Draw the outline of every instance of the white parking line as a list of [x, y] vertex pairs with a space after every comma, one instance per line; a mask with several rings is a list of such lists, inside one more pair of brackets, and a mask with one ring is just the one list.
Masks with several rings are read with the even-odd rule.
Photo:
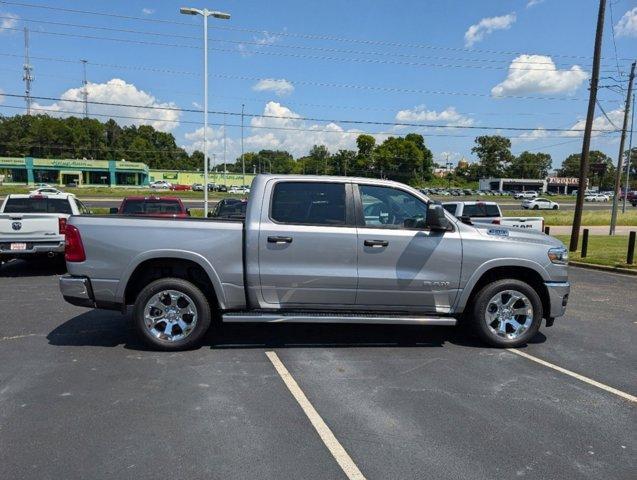
[[555, 370], [601, 389], [614, 394], [627, 400], [634, 403], [637, 403], [637, 397], [599, 382], [574, 372], [563, 368], [541, 359], [519, 350], [511, 348], [507, 348], [508, 351]]
[[335, 459], [346, 475], [351, 480], [365, 480], [364, 476], [349, 455], [317, 412], [279, 358], [276, 353], [272, 351], [265, 352], [265, 353], [288, 388], [314, 427], [321, 439]]

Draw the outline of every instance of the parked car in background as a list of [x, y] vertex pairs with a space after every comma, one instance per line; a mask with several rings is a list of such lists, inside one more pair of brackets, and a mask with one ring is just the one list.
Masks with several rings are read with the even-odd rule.
[[470, 224], [485, 223], [510, 227], [534, 230], [543, 232], [544, 226], [544, 219], [541, 217], [504, 217], [499, 205], [495, 202], [470, 201], [464, 202], [444, 202], [442, 205], [444, 209], [465, 223]]
[[194, 183], [191, 188], [194, 191], [203, 191], [204, 189], [203, 185], [199, 183]]
[[212, 183], [208, 183], [207, 186], [207, 190], [210, 191], [214, 191], [216, 187], [216, 184]]
[[593, 193], [585, 196], [584, 200], [587, 202], [608, 202], [610, 199], [607, 195], [599, 193]]
[[247, 194], [251, 191], [249, 189], [243, 186], [231, 186], [229, 190], [228, 189], [228, 193], [233, 194], [244, 195], [242, 194]]
[[223, 184], [220, 184], [216, 186], [216, 191], [220, 192], [224, 192], [224, 193], [228, 191], [228, 187], [227, 186]]
[[539, 195], [537, 191], [523, 191], [519, 192], [515, 192], [513, 196], [516, 199], [533, 199], [538, 197]]
[[40, 187], [30, 191], [29, 193], [30, 195], [47, 194], [60, 194], [64, 193], [64, 192], [54, 187], [49, 186], [47, 187]]
[[538, 210], [542, 209], [549, 210], [558, 210], [560, 205], [556, 202], [543, 198], [536, 198], [534, 199], [529, 199], [525, 200], [524, 199], [520, 206], [524, 209]]
[[90, 210], [78, 199], [73, 194], [59, 193], [57, 194], [36, 194], [32, 195], [16, 194], [11, 194], [6, 197], [0, 208], [0, 260], [4, 261], [14, 258], [31, 258], [40, 255], [47, 255], [51, 257], [64, 252], [66, 227], [68, 218], [72, 215], [81, 214], [89, 214]]
[[110, 214], [125, 215], [137, 215], [148, 216], [171, 217], [181, 218], [190, 216], [190, 212], [185, 206], [180, 198], [176, 197], [142, 197], [132, 196], [130, 197], [125, 197], [119, 207], [114, 207], [110, 209]]
[[208, 216], [212, 218], [245, 218], [247, 203], [247, 199], [225, 198], [218, 202]]
[[150, 188], [157, 189], [169, 189], [172, 185], [171, 183], [164, 180], [159, 180], [157, 181], [151, 182], [149, 185]]
[[191, 186], [190, 185], [180, 184], [173, 184], [168, 188], [172, 191], [187, 191], [191, 190]]
[[[627, 202], [632, 202], [637, 199], [637, 190], [630, 190], [632, 191], [628, 191], [626, 194], [625, 193]], [[624, 196], [624, 193], [622, 192], [619, 198], [619, 199], [623, 200]]]

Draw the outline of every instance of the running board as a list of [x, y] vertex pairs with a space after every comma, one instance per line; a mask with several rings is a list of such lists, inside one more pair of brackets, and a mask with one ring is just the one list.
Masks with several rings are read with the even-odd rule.
[[289, 313], [251, 312], [237, 312], [235, 313], [226, 313], [222, 315], [222, 321], [230, 323], [251, 322], [280, 323], [331, 323], [354, 324], [389, 324], [422, 325], [453, 326], [457, 325], [457, 320], [451, 317], [421, 316], [405, 316], [374, 314], [318, 313]]

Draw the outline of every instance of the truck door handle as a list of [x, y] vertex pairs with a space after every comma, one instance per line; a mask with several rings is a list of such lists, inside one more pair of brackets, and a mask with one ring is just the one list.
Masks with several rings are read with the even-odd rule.
[[364, 246], [371, 247], [376, 247], [376, 248], [388, 246], [389, 242], [385, 240], [365, 240], [364, 242]]
[[293, 240], [292, 237], [274, 236], [268, 236], [267, 240], [269, 244], [270, 243], [280, 244], [285, 243], [292, 243]]

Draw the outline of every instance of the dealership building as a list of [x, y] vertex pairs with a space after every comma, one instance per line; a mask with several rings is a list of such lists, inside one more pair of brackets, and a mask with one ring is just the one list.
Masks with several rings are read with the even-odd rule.
[[544, 193], [549, 192], [563, 194], [569, 194], [578, 189], [579, 185], [579, 179], [575, 177], [548, 177], [545, 179], [526, 179], [504, 178], [487, 178], [479, 180], [479, 190], [511, 191], [527, 191], [531, 190]]
[[[120, 160], [58, 159], [44, 159], [29, 157], [17, 158], [0, 157], [0, 184], [21, 185], [32, 185], [36, 183], [45, 183], [53, 185], [62, 186], [72, 183], [78, 186], [139, 187], [148, 186], [151, 181], [164, 180], [174, 184], [192, 185], [194, 183], [204, 183], [204, 177], [203, 172], [190, 172], [174, 170], [150, 170], [145, 163]], [[242, 174], [220, 173], [210, 173], [208, 182], [229, 185], [242, 185], [244, 178]], [[249, 185], [253, 181], [254, 175], [245, 175], [245, 183]]]

